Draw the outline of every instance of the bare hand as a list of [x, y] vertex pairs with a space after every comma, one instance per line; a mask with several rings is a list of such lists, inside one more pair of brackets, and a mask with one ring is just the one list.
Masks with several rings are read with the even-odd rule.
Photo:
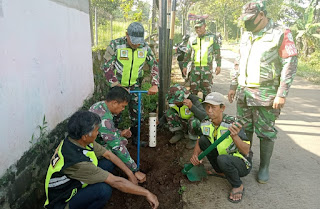
[[159, 205], [159, 202], [156, 195], [155, 195], [150, 192], [149, 192], [146, 197], [147, 200], [152, 208], [153, 209], [157, 209]]
[[234, 90], [229, 90], [228, 97], [229, 102], [232, 103], [234, 99], [236, 91]]
[[125, 128], [122, 132], [121, 130], [121, 134], [120, 134], [122, 137], [129, 138], [132, 136], [132, 132], [131, 132], [130, 128], [126, 129]]
[[138, 185], [138, 180], [135, 175], [131, 172], [130, 176], [129, 174], [128, 176], [128, 180], [133, 183], [133, 184]]
[[187, 106], [188, 106], [188, 107], [190, 110], [193, 104], [191, 100], [189, 99], [184, 99], [183, 104]]
[[188, 75], [187, 74], [187, 68], [183, 68], [183, 72], [182, 70], [184, 76]]
[[202, 163], [203, 161], [202, 160], [200, 161], [199, 162], [198, 155], [193, 154], [190, 160], [191, 163], [195, 166], [196, 166]]
[[282, 97], [277, 97], [274, 99], [273, 106], [271, 106], [275, 109], [279, 109], [283, 108], [286, 100], [286, 98]]
[[143, 173], [139, 171], [138, 171], [134, 174], [135, 176], [139, 182], [140, 183], [142, 183], [146, 181], [146, 174]]
[[221, 70], [221, 67], [216, 67], [215, 73], [216, 75], [220, 74]]
[[151, 87], [150, 87], [148, 91], [148, 95], [153, 95], [157, 93], [158, 91], [158, 87], [159, 86], [155, 85]]
[[242, 127], [242, 125], [240, 123], [236, 122], [237, 123], [233, 123], [232, 126], [229, 127], [230, 135], [231, 137], [236, 136], [238, 135]]

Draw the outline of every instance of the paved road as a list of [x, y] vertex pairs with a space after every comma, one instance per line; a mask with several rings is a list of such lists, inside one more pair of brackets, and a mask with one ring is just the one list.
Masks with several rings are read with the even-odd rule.
[[[183, 195], [184, 209], [190, 209], [235, 208], [239, 209], [256, 208], [301, 209], [299, 208], [320, 209], [320, 109], [319, 105], [320, 101], [320, 90], [319, 86], [306, 81], [299, 77], [296, 77], [289, 94], [285, 107], [282, 111], [280, 118], [276, 122], [276, 127], [279, 131], [274, 153], [271, 160], [270, 173], [270, 179], [268, 183], [263, 185], [256, 182], [256, 177], [259, 165], [259, 141], [255, 136], [253, 144], [253, 168], [250, 174], [242, 179], [246, 190], [242, 202], [235, 204], [231, 203], [226, 199], [231, 188], [226, 180], [216, 177], [209, 177], [201, 182], [195, 183], [191, 183], [187, 179], [182, 181], [182, 185], [186, 186], [186, 190]], [[227, 95], [229, 87], [229, 74], [235, 54], [227, 50], [222, 50], [222, 73], [214, 78], [214, 90]], [[236, 114], [235, 104], [227, 104], [227, 114]], [[181, 163], [186, 163], [193, 152], [186, 149]], [[204, 163], [208, 166], [207, 162]]]

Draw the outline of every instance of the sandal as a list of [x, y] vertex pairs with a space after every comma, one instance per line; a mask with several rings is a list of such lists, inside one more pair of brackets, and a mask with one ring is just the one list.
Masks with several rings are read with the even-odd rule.
[[241, 194], [241, 198], [238, 200], [236, 200], [230, 199], [230, 195], [229, 193], [228, 200], [233, 203], [237, 203], [241, 202], [242, 199], [245, 191], [245, 188], [243, 188], [243, 190], [239, 192], [235, 192], [235, 194], [232, 190], [231, 193], [232, 195]]

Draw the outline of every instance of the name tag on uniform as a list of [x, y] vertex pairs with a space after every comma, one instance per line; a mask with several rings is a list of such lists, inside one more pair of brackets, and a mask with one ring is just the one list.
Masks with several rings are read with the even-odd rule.
[[189, 110], [191, 109], [185, 108], [185, 115], [190, 115], [192, 112]]
[[204, 127], [203, 130], [203, 134], [209, 136], [210, 132], [210, 127]]
[[128, 50], [121, 50], [120, 53], [120, 59], [126, 59], [127, 61], [128, 57]]
[[210, 41], [210, 37], [205, 37], [205, 42], [209, 42]]
[[138, 58], [144, 58], [145, 56], [144, 51], [138, 51]]

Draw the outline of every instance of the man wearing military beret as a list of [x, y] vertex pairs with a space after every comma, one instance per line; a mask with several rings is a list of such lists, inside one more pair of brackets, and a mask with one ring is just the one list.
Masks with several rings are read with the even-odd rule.
[[231, 75], [232, 80], [228, 97], [230, 102], [233, 102], [237, 90], [237, 115], [244, 120], [246, 134], [251, 142], [254, 131], [260, 140], [260, 165], [257, 179], [259, 183], [266, 183], [269, 179], [269, 166], [274, 146], [274, 143], [277, 138], [277, 131], [275, 128], [275, 121], [278, 117], [282, 108], [283, 108], [291, 85], [297, 69], [297, 51], [290, 30], [274, 22], [266, 16], [267, 14], [265, 1], [253, 1], [246, 4], [243, 8], [242, 14], [239, 19], [243, 21], [246, 29], [241, 38], [240, 45], [240, 55], [235, 64], [235, 68]]
[[185, 55], [183, 73], [186, 77], [187, 73], [187, 66], [191, 64], [190, 77], [190, 90], [192, 94], [197, 95], [199, 91], [203, 93], [203, 98], [211, 92], [213, 87], [213, 62], [216, 61], [217, 65], [215, 72], [216, 76], [220, 73], [221, 69], [221, 64], [220, 47], [218, 43], [215, 35], [210, 33], [206, 32], [206, 26], [205, 19], [201, 18], [196, 20], [195, 29], [198, 37], [192, 37], [189, 42], [187, 46], [188, 51]]
[[204, 119], [207, 115], [201, 103], [201, 101], [198, 96], [193, 95], [184, 87], [178, 84], [175, 84], [169, 88], [166, 98], [169, 104], [170, 108], [166, 111], [165, 116], [169, 126], [169, 130], [175, 134], [169, 141], [169, 142], [173, 144], [177, 142], [184, 137], [184, 133], [185, 127], [187, 127], [188, 133], [188, 137], [190, 140], [185, 147], [188, 149], [192, 149], [195, 145], [196, 141], [201, 133], [200, 128], [200, 121]]
[[[144, 73], [142, 68], [145, 64], [149, 65], [151, 72], [151, 87], [148, 91], [149, 96], [158, 93], [159, 79], [159, 75], [158, 64], [154, 55], [150, 47], [144, 41], [144, 28], [140, 22], [132, 22], [127, 29], [126, 36], [111, 41], [106, 50], [104, 57], [105, 61], [102, 67], [108, 84], [110, 87], [117, 86], [121, 86], [129, 90], [134, 90], [141, 89], [141, 85]], [[137, 135], [138, 131], [137, 127], [138, 99], [138, 95], [133, 93], [129, 105], [129, 109], [132, 125], [131, 130], [133, 137], [133, 143], [137, 143]], [[147, 145], [142, 142], [142, 146]]]

